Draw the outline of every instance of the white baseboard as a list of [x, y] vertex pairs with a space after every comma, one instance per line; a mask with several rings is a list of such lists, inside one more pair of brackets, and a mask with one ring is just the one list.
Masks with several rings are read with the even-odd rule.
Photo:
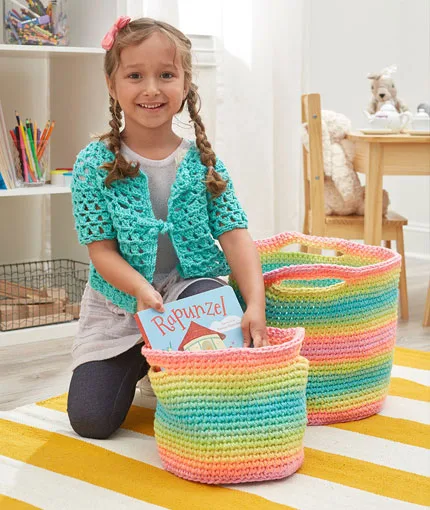
[[405, 248], [406, 256], [423, 260], [430, 260], [430, 224], [414, 222], [410, 222], [404, 229], [405, 241]]
[[36, 342], [66, 338], [76, 336], [78, 320], [72, 321], [73, 322], [50, 325], [28, 328], [11, 331], [0, 332], [0, 347], [13, 346], [11, 345], [26, 344]]

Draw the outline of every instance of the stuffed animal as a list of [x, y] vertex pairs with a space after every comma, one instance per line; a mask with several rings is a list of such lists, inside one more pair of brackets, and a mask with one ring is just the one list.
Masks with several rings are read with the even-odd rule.
[[[351, 122], [345, 115], [327, 110], [322, 110], [321, 114], [323, 158], [324, 166], [324, 202], [326, 215], [364, 215], [364, 189], [361, 185], [358, 176], [353, 167], [353, 161], [355, 152], [353, 142], [346, 139], [346, 135], [351, 131]], [[305, 147], [309, 152], [309, 137], [306, 122], [302, 128], [302, 141]], [[387, 212], [389, 201], [387, 192], [383, 190], [383, 216]]]
[[381, 107], [384, 103], [391, 102], [399, 113], [408, 111], [408, 107], [397, 97], [397, 90], [392, 75], [396, 72], [397, 68], [394, 64], [384, 69], [377, 73], [368, 74], [368, 77], [371, 81], [371, 89], [373, 97], [367, 108], [368, 113], [373, 114], [380, 110]]

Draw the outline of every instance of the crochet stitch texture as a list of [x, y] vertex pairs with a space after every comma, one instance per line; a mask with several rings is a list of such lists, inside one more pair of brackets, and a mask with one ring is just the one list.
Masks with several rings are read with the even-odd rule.
[[[307, 401], [309, 424], [316, 425], [357, 420], [375, 414], [381, 409], [388, 392], [393, 359], [397, 325], [398, 286], [402, 256], [386, 248], [364, 245], [340, 239], [316, 237], [293, 232], [289, 232], [255, 242], [262, 262], [266, 292], [266, 317], [268, 326], [285, 327], [305, 327], [305, 338], [301, 352], [310, 362]], [[284, 252], [282, 248], [296, 243], [322, 250], [334, 250], [342, 253], [340, 257], [298, 252]], [[242, 302], [236, 283], [232, 281], [239, 298]]]
[[[104, 185], [107, 171], [99, 167], [106, 162], [114, 160], [114, 154], [100, 141], [91, 143], [79, 153], [74, 166], [72, 188], [73, 211], [79, 242], [85, 244], [104, 239], [116, 239], [121, 256], [151, 283], [155, 269], [159, 234], [169, 235], [179, 259], [178, 271], [183, 278], [224, 276], [231, 272], [223, 253], [213, 241], [225, 232], [238, 228], [248, 228], [247, 218], [235, 195], [233, 185], [226, 169], [221, 161], [217, 159], [216, 170], [228, 182], [226, 191], [214, 200], [207, 191], [204, 181], [207, 169], [201, 162], [198, 150], [193, 143], [179, 166], [169, 199], [167, 221], [157, 219], [154, 215], [150, 199], [147, 177], [142, 171], [136, 176], [114, 181], [109, 189]], [[132, 313], [136, 313], [136, 301], [134, 297], [117, 289], [104, 280], [91, 263], [89, 284], [116, 305]]]
[[[207, 351], [162, 351], [143, 348], [142, 352], [151, 366], [149, 377], [157, 399], [154, 427], [158, 450], [165, 469], [183, 478], [210, 484], [247, 482], [282, 478], [291, 475], [301, 466], [304, 457], [303, 440], [306, 423], [306, 400], [305, 393], [309, 362], [299, 354], [304, 335], [303, 328], [282, 330], [268, 327], [268, 338], [270, 345], [262, 348], [235, 348]], [[154, 371], [154, 366], [162, 367], [163, 371]]]

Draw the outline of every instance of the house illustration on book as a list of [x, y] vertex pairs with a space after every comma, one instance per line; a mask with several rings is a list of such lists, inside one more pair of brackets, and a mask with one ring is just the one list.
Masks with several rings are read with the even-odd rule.
[[191, 321], [190, 325], [178, 349], [180, 351], [214, 350], [219, 349], [225, 349], [226, 347], [223, 340], [226, 338], [226, 335], [210, 329]]

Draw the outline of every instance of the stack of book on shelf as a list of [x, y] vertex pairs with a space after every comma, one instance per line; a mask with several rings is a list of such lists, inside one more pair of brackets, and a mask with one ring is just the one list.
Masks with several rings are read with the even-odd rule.
[[4, 188], [11, 189], [15, 188], [19, 185], [12, 153], [11, 147], [9, 143], [9, 137], [7, 132], [6, 125], [1, 102], [0, 103], [0, 189]]

